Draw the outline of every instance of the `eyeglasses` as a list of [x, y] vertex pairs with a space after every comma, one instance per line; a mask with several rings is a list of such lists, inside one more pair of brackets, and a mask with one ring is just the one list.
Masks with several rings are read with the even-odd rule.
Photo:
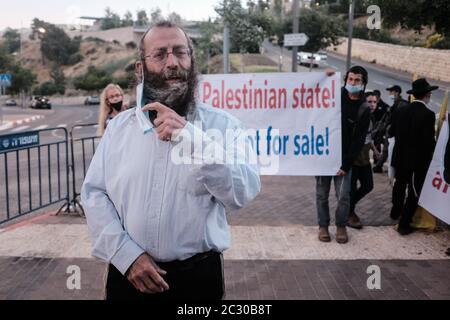
[[112, 95], [106, 98], [109, 100], [116, 98], [121, 98], [122, 96], [122, 94], [118, 94], [120, 93], [113, 95]]
[[173, 54], [178, 60], [183, 60], [187, 59], [190, 55], [191, 53], [189, 48], [183, 47], [176, 47], [171, 49], [173, 50], [168, 52], [167, 48], [163, 48], [155, 51], [143, 57], [146, 59], [150, 59], [152, 62], [159, 63], [164, 63], [166, 62], [169, 55], [169, 54]]

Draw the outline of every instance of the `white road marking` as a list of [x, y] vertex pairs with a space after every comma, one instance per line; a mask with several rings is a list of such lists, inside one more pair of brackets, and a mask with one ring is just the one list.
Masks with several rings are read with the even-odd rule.
[[93, 111], [92, 110], [88, 110], [89, 113], [88, 116], [87, 116], [83, 118], [86, 119], [86, 120], [91, 118], [93, 114]]
[[373, 82], [381, 86], [384, 86], [385, 83], [381, 81], [375, 80]]
[[7, 123], [0, 126], [0, 131], [5, 130], [6, 130], [12, 127], [12, 123]]
[[45, 129], [50, 125], [42, 125], [40, 126], [39, 126], [33, 129], [34, 130], [40, 130]]
[[67, 126], [67, 124], [61, 124], [57, 125], [58, 128], [62, 128], [62, 127], [66, 128]]
[[10, 131], [12, 132], [16, 132], [23, 131], [31, 126], [27, 126], [27, 125], [25, 126], [21, 126], [16, 128]]

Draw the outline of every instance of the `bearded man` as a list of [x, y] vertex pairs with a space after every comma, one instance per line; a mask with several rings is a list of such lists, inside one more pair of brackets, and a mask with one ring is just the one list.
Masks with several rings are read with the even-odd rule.
[[[240, 121], [225, 112], [200, 103], [196, 101], [197, 77], [192, 43], [182, 28], [170, 22], [162, 21], [149, 29], [143, 36], [140, 46], [140, 59], [136, 64], [136, 73], [140, 83], [137, 87], [136, 98], [137, 107], [121, 113], [110, 122], [92, 160], [82, 188], [82, 200], [92, 241], [92, 255], [109, 262], [106, 284], [106, 299], [222, 299], [224, 295], [223, 263], [222, 252], [230, 246], [230, 232], [226, 217], [226, 208], [233, 210], [243, 207], [261, 191], [258, 165], [250, 160], [254, 152], [251, 139], [245, 134]], [[210, 130], [222, 132], [233, 130], [237, 132], [233, 139], [244, 141], [244, 145], [237, 146], [231, 140], [221, 144], [210, 136]], [[208, 153], [221, 148], [223, 154], [232, 151], [239, 161], [219, 161]], [[178, 154], [177, 144], [188, 141], [191, 147], [184, 157], [195, 161], [176, 161]]]

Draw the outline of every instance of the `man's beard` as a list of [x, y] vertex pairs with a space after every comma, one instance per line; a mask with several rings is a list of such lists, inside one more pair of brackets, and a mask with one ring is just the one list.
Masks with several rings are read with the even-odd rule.
[[[169, 107], [175, 111], [181, 116], [185, 116], [195, 110], [195, 95], [198, 83], [197, 76], [193, 64], [189, 70], [180, 69], [174, 70], [165, 70], [161, 73], [156, 73], [149, 71], [144, 66], [144, 82], [143, 95], [146, 103], [153, 102], [158, 102]], [[165, 80], [175, 79], [179, 80], [172, 84], [167, 84]]]

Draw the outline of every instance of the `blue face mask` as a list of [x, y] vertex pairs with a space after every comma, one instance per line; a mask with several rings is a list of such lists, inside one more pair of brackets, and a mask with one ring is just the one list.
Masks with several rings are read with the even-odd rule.
[[354, 85], [346, 84], [345, 89], [350, 93], [355, 94], [361, 92], [363, 89], [362, 85], [352, 86]]
[[389, 99], [391, 102], [395, 102], [395, 96], [391, 95], [389, 95]]

